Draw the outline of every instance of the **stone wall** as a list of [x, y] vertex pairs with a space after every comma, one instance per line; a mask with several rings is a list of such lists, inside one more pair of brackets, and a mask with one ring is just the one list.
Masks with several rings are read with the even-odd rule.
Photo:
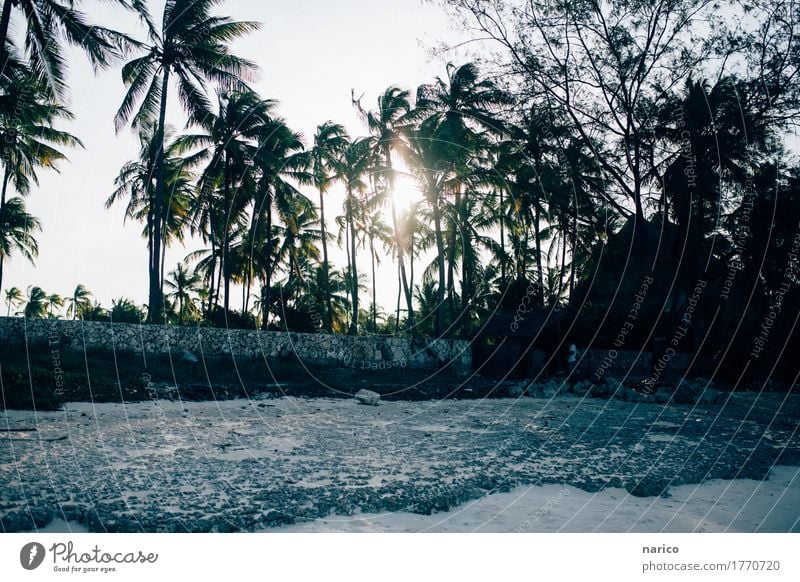
[[121, 351], [155, 353], [182, 353], [187, 351], [197, 357], [231, 354], [235, 357], [247, 358], [258, 357], [278, 358], [294, 356], [308, 364], [365, 369], [406, 368], [428, 370], [436, 370], [446, 367], [456, 374], [465, 375], [471, 372], [472, 363], [470, 343], [462, 340], [449, 340], [413, 341], [409, 338], [377, 336], [360, 337], [324, 334], [314, 334], [194, 327], [150, 325], [0, 317], [0, 340], [22, 341], [46, 341], [59, 336], [63, 346], [77, 350], [99, 347]]

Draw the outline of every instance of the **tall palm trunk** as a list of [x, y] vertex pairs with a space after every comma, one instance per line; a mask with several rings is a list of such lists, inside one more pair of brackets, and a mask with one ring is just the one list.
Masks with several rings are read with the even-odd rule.
[[352, 318], [350, 328], [348, 332], [349, 335], [357, 335], [358, 331], [358, 311], [359, 305], [358, 290], [358, 279], [356, 241], [356, 232], [354, 222], [354, 202], [352, 193], [348, 187], [348, 208], [347, 215], [348, 227], [350, 231], [351, 278], [352, 296]]
[[398, 252], [398, 261], [400, 272], [402, 287], [405, 296], [407, 307], [407, 329], [413, 331], [415, 323], [412, 288], [409, 284], [405, 266], [404, 248], [403, 241], [403, 234], [399, 228], [399, 224], [394, 197], [394, 177], [391, 156], [391, 151], [387, 150], [384, 154], [389, 172], [390, 189], [392, 193], [392, 196], [390, 204], [393, 229], [395, 236], [395, 242]]
[[265, 262], [264, 282], [265, 284], [261, 294], [262, 312], [262, 329], [267, 331], [271, 302], [271, 285], [273, 265], [272, 264], [272, 250], [271, 246], [272, 236], [272, 215], [271, 211], [272, 207], [272, 198], [267, 190], [265, 202], [266, 208], [266, 225], [265, 225], [267, 240], [267, 250]]
[[10, 169], [6, 166], [3, 177], [2, 189], [2, 193], [0, 196], [0, 211], [2, 211], [5, 207], [6, 200], [7, 196], [7, 191], [8, 183], [10, 179]]
[[377, 331], [377, 325], [376, 321], [377, 319], [376, 296], [376, 256], [374, 246], [374, 237], [370, 236], [371, 269], [372, 281], [372, 329], [373, 333]]
[[501, 260], [501, 287], [505, 290], [506, 276], [506, 258], [505, 247], [504, 224], [503, 204], [504, 206], [503, 188], [499, 189], [499, 216], [500, 238]]
[[325, 317], [324, 319], [325, 331], [332, 333], [332, 327], [333, 313], [329, 273], [329, 264], [327, 244], [327, 234], [324, 205], [324, 190], [321, 186], [319, 189], [320, 211], [320, 223], [322, 240], [323, 260], [323, 291], [325, 299]]
[[[159, 286], [161, 295], [163, 298], [164, 292], [165, 267], [166, 259], [166, 240], [164, 240], [161, 250], [160, 262], [159, 269]], [[166, 222], [165, 220], [162, 226], [162, 232], [165, 239], [167, 234], [166, 227]]]
[[[455, 265], [456, 239], [458, 227], [455, 221], [451, 221], [448, 229], [447, 252], [447, 293], [450, 321], [453, 321], [455, 314]], [[460, 194], [456, 191], [455, 198], [456, 210], [460, 201]]]
[[400, 315], [401, 303], [402, 291], [403, 293], [401, 274], [399, 264], [398, 265], [397, 278], [398, 288], [396, 304], [395, 332], [395, 334], [399, 334]]
[[5, 0], [3, 4], [2, 15], [0, 18], [0, 73], [4, 70], [7, 60], [9, 56], [6, 52], [6, 42], [8, 35], [11, 11], [13, 0]]
[[413, 304], [413, 296], [406, 271], [404, 253], [404, 247], [402, 239], [403, 235], [400, 231], [398, 217], [397, 219], [396, 205], [394, 199], [391, 200], [391, 209], [393, 228], [395, 235], [395, 241], [398, 251], [398, 261], [400, 273], [402, 290], [405, 296], [408, 316], [407, 321], [407, 330], [413, 330], [415, 324], [415, 320]]
[[[4, 215], [6, 202], [7, 190], [10, 174], [8, 167], [6, 167], [3, 175], [2, 192], [0, 196], [0, 223], [2, 222]], [[0, 255], [0, 290], [2, 289], [2, 285], [4, 264], [4, 255]], [[10, 0], [6, 0], [6, 4], [10, 4]]]
[[435, 324], [435, 331], [437, 336], [441, 336], [444, 328], [443, 314], [445, 294], [445, 261], [444, 252], [445, 252], [441, 226], [441, 212], [439, 207], [438, 200], [434, 200], [433, 205], [435, 235], [437, 248], [438, 278], [437, 301]]
[[469, 233], [468, 218], [466, 214], [467, 203], [465, 195], [456, 194], [459, 201], [457, 208], [458, 229], [460, 234], [462, 251], [461, 264], [462, 275], [461, 286], [461, 331], [462, 335], [466, 336], [468, 332], [470, 315], [470, 302], [472, 298], [473, 291], [472, 280], [473, 282], [472, 270], [474, 263], [472, 255], [472, 241]]
[[415, 278], [414, 273], [414, 234], [415, 233], [411, 232], [408, 240], [409, 242], [409, 284], [413, 292], [414, 286], [414, 282]]
[[[544, 289], [545, 284], [542, 261], [541, 234], [540, 233], [540, 220], [541, 218], [538, 200], [534, 206], [534, 231], [536, 251], [536, 263], [537, 273], [539, 281], [540, 289]], [[529, 230], [526, 226], [526, 234]]]
[[563, 293], [564, 285], [566, 257], [567, 239], [566, 233], [562, 228], [561, 237], [561, 244], [562, 242], [561, 251], [560, 270], [559, 279], [559, 300]]
[[223, 236], [222, 261], [222, 269], [224, 281], [224, 311], [227, 315], [230, 309], [230, 294], [231, 270], [229, 256], [232, 204], [230, 193], [230, 161], [227, 155], [225, 155], [223, 172], [225, 213]]
[[150, 266], [149, 281], [148, 319], [152, 323], [161, 323], [163, 319], [163, 296], [160, 283], [160, 269], [157, 263], [160, 262], [162, 242], [162, 220], [165, 178], [164, 165], [164, 147], [165, 123], [169, 75], [169, 66], [164, 66], [159, 114], [155, 143], [157, 150], [155, 165], [156, 175], [156, 187], [154, 201], [154, 224], [153, 257], [156, 264]]
[[577, 200], [574, 209], [573, 207], [572, 224], [571, 263], [570, 267], [569, 288], [569, 300], [571, 300], [575, 284], [576, 266], [576, 255], [577, 247], [578, 229], [577, 220], [578, 216], [577, 205]]
[[209, 240], [211, 247], [210, 264], [208, 276], [209, 293], [208, 298], [207, 317], [210, 318], [213, 311], [215, 291], [216, 257], [217, 257], [216, 242], [216, 238], [214, 235], [214, 222], [210, 218], [209, 233]]

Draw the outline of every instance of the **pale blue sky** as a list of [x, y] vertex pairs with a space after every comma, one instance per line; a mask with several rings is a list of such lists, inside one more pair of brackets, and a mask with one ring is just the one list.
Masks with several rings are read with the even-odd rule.
[[[228, 0], [219, 11], [237, 19], [262, 21], [263, 28], [235, 45], [237, 53], [258, 63], [262, 70], [255, 87], [264, 98], [279, 99], [279, 111], [295, 129], [311, 137], [317, 125], [329, 119], [345, 124], [353, 136], [364, 133], [350, 101], [351, 88], [365, 95], [365, 103], [373, 107], [378, 93], [391, 84], [411, 89], [444, 73], [445, 56], [430, 57], [430, 48], [440, 40], [454, 35], [446, 16], [438, 5], [418, 0], [272, 0], [268, 2]], [[112, 189], [113, 180], [122, 164], [135, 156], [139, 145], [127, 129], [115, 135], [112, 119], [124, 92], [118, 66], [95, 75], [80, 52], [70, 51], [71, 108], [77, 119], [63, 127], [81, 138], [86, 149], [69, 151], [70, 161], [61, 165], [61, 173], [40, 172], [41, 184], [28, 198], [28, 211], [42, 219], [43, 231], [38, 234], [40, 254], [35, 267], [16, 254], [7, 263], [2, 287], [36, 285], [68, 297], [78, 282], [86, 285], [105, 306], [119, 296], [129, 296], [139, 303], [147, 302], [146, 251], [140, 224], [123, 222], [124, 204], [105, 211], [104, 202]], [[95, 21], [129, 31], [138, 31], [131, 16], [101, 2], [86, 2]], [[381, 270], [379, 303], [389, 308], [396, 296], [395, 268], [386, 260]], [[200, 245], [190, 242], [186, 248], [176, 247], [168, 250], [167, 269]], [[181, 127], [185, 118], [175, 103], [170, 105], [170, 121]], [[331, 198], [329, 226], [341, 207], [341, 199]], [[369, 266], [366, 259], [360, 267], [366, 271]]]

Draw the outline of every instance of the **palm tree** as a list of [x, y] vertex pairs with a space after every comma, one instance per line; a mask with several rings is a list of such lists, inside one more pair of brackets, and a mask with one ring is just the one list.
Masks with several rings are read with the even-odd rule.
[[8, 200], [0, 211], [0, 281], [2, 277], [2, 270], [5, 259], [10, 256], [13, 251], [18, 251], [27, 259], [32, 262], [38, 254], [38, 244], [32, 233], [41, 230], [41, 225], [38, 219], [25, 211], [24, 201], [17, 196]]
[[163, 287], [163, 259], [165, 250], [174, 240], [182, 242], [184, 229], [188, 223], [190, 205], [194, 191], [194, 177], [190, 169], [191, 162], [181, 157], [179, 144], [171, 139], [173, 131], [169, 125], [165, 131], [165, 139], [168, 143], [165, 148], [163, 164], [165, 175], [166, 188], [169, 195], [162, 199], [162, 239], [164, 243], [160, 256], [156, 256], [155, 233], [155, 188], [154, 169], [156, 153], [154, 147], [155, 132], [156, 128], [152, 122], [145, 122], [139, 129], [140, 150], [138, 158], [125, 163], [115, 179], [115, 189], [105, 203], [106, 209], [124, 198], [128, 198], [124, 220], [133, 219], [144, 223], [142, 234], [147, 241], [149, 256], [149, 263], [151, 270], [160, 265], [159, 278], [159, 285]]
[[[272, 129], [272, 111], [275, 105], [274, 101], [262, 99], [252, 91], [219, 91], [217, 95], [217, 113], [207, 115], [197, 124], [205, 131], [179, 138], [182, 150], [200, 149], [190, 157], [194, 163], [206, 165], [199, 182], [200, 199], [210, 211], [218, 213], [215, 221], [220, 228], [208, 228], [212, 248], [220, 247], [220, 270], [224, 282], [223, 306], [226, 313], [230, 308], [230, 285], [233, 274], [229, 258], [230, 253], [231, 233], [240, 220], [250, 200], [249, 193], [244, 190], [246, 174], [250, 171], [257, 150], [255, 142], [264, 132], [265, 126]], [[217, 230], [221, 231], [221, 241], [216, 240]], [[217, 199], [218, 191], [223, 195]]]
[[372, 162], [370, 142], [369, 138], [359, 138], [349, 144], [339, 161], [340, 166], [345, 185], [346, 194], [344, 204], [344, 217], [346, 232], [345, 242], [348, 253], [349, 279], [351, 287], [352, 315], [348, 334], [356, 336], [358, 332], [359, 286], [359, 280], [357, 262], [357, 249], [358, 233], [356, 228], [358, 217], [362, 211], [363, 199], [368, 186], [363, 177], [372, 167]]
[[[12, 9], [16, 8], [23, 19], [25, 44], [28, 59], [32, 67], [45, 84], [49, 94], [55, 96], [64, 94], [66, 61], [64, 54], [63, 42], [78, 47], [84, 51], [95, 68], [106, 68], [113, 57], [118, 57], [130, 41], [126, 35], [90, 23], [85, 13], [77, 8], [80, 0], [4, 0], [0, 19], [0, 74], [4, 73], [9, 56], [8, 39]], [[115, 0], [121, 6], [142, 8], [143, 0]]]
[[376, 111], [364, 111], [359, 100], [353, 100], [373, 138], [373, 148], [380, 161], [376, 165], [382, 168], [390, 195], [389, 200], [402, 288], [406, 301], [408, 313], [408, 329], [413, 330], [414, 324], [413, 293], [406, 270], [405, 253], [401, 240], [403, 236], [398, 219], [396, 201], [398, 194], [395, 190], [395, 172], [391, 154], [396, 150], [405, 131], [409, 128], [415, 114], [410, 105], [408, 92], [391, 85], [378, 98]]
[[[0, 101], [0, 158], [3, 164], [2, 185], [0, 192], [0, 216], [10, 213], [4, 220], [19, 220], [24, 212], [24, 205], [18, 200], [15, 209], [6, 211], [9, 184], [13, 186], [17, 193], [23, 197], [29, 192], [32, 184], [38, 184], [37, 168], [57, 169], [57, 163], [66, 157], [56, 146], [82, 146], [81, 142], [70, 134], [53, 128], [53, 123], [60, 119], [71, 119], [71, 114], [65, 109], [43, 96], [43, 84], [34, 78], [28, 69], [22, 68], [0, 79], [0, 87], [3, 91]], [[2, 286], [3, 262], [7, 254], [0, 251], [0, 286]]]
[[46, 299], [48, 310], [48, 318], [53, 319], [57, 319], [58, 315], [54, 313], [54, 309], [58, 309], [62, 308], [64, 304], [64, 300], [60, 295], [56, 294], [49, 294]]
[[191, 314], [194, 311], [193, 296], [198, 290], [200, 285], [200, 277], [197, 273], [188, 271], [183, 263], [178, 263], [176, 269], [170, 273], [165, 282], [167, 288], [173, 290], [167, 296], [178, 302], [178, 321], [181, 325], [185, 322], [186, 316]]
[[381, 207], [374, 204], [372, 208], [368, 208], [363, 217], [363, 221], [362, 228], [368, 241], [371, 261], [372, 296], [372, 300], [370, 308], [371, 314], [371, 330], [374, 334], [377, 330], [377, 308], [376, 291], [377, 285], [376, 266], [380, 264], [380, 257], [376, 248], [376, 243], [381, 244], [385, 252], [393, 247], [394, 238], [388, 225], [383, 221]]
[[[128, 89], [115, 119], [117, 129], [131, 121], [134, 127], [140, 126], [147, 120], [157, 119], [153, 146], [155, 150], [154, 171], [156, 183], [154, 197], [153, 255], [157, 262], [150, 265], [149, 284], [148, 319], [152, 322], [163, 321], [163, 294], [161, 288], [162, 209], [166, 178], [164, 166], [164, 143], [166, 108], [171, 75], [175, 74], [179, 97], [189, 116], [190, 122], [199, 123], [209, 114], [211, 106], [201, 84], [205, 81], [211, 81], [226, 88], [245, 89], [244, 82], [256, 68], [254, 64], [232, 54], [226, 44], [250, 31], [258, 30], [260, 24], [252, 22], [237, 22], [223, 16], [211, 16], [210, 11], [222, 0], [166, 0], [160, 32], [145, 8], [140, 6], [140, 14], [148, 29], [148, 42], [141, 45], [146, 51], [144, 55], [129, 62], [122, 68], [122, 78]], [[137, 102], [141, 102], [138, 111], [134, 114]]]
[[426, 293], [435, 292], [438, 300], [432, 304], [435, 315], [434, 333], [439, 337], [444, 331], [444, 295], [446, 287], [445, 278], [445, 247], [442, 226], [442, 208], [446, 177], [445, 162], [437, 143], [434, 139], [435, 125], [432, 120], [425, 120], [408, 133], [408, 146], [402, 148], [402, 152], [418, 182], [433, 216], [434, 238], [436, 249], [436, 263], [438, 274], [438, 284], [432, 284], [426, 289]]
[[11, 310], [12, 306], [17, 308], [24, 301], [24, 297], [22, 292], [18, 287], [13, 287], [6, 290], [5, 295], [5, 301], [7, 308], [7, 316], [11, 316]]
[[67, 317], [70, 317], [74, 320], [78, 318], [82, 318], [85, 311], [91, 308], [91, 303], [92, 293], [82, 284], [78, 284], [70, 297], [66, 299], [67, 307]]
[[25, 318], [43, 318], [47, 316], [49, 297], [43, 289], [37, 286], [33, 286], [27, 288], [27, 300], [23, 313]]
[[[308, 169], [314, 186], [319, 192], [319, 207], [322, 250], [322, 286], [323, 290], [329, 287], [330, 269], [327, 244], [328, 240], [324, 201], [325, 195], [335, 181], [341, 178], [337, 161], [341, 156], [349, 141], [349, 136], [342, 125], [328, 121], [317, 127], [312, 146], [308, 152]], [[326, 292], [323, 322], [324, 329], [330, 333], [333, 329], [333, 319], [334, 315], [331, 294]]]
[[[418, 88], [416, 108], [426, 123], [431, 125], [430, 133], [438, 151], [438, 161], [443, 164], [449, 175], [446, 182], [447, 193], [452, 194], [454, 211], [448, 234], [448, 291], [452, 315], [454, 291], [454, 264], [456, 246], [460, 241], [462, 257], [466, 258], [472, 250], [465, 247], [468, 237], [468, 220], [462, 198], [468, 196], [470, 180], [474, 188], [479, 175], [475, 173], [476, 157], [487, 154], [494, 145], [494, 140], [505, 131], [505, 125], [498, 115], [500, 108], [514, 103], [512, 97], [488, 79], [481, 80], [476, 65], [469, 63], [457, 67], [448, 63], [446, 79], [437, 78], [435, 83]], [[462, 321], [465, 331], [468, 324], [470, 303], [474, 293], [474, 273], [466, 272], [462, 268], [461, 295], [461, 310], [466, 316]]]
[[249, 289], [256, 272], [260, 273], [262, 284], [269, 295], [272, 287], [272, 277], [277, 265], [278, 233], [273, 222], [273, 214], [288, 225], [295, 208], [305, 211], [310, 211], [307, 200], [292, 183], [311, 184], [313, 180], [308, 170], [310, 164], [308, 154], [303, 151], [302, 135], [290, 129], [282, 118], [275, 118], [261, 127], [258, 136], [257, 149], [253, 162], [255, 180], [252, 185], [253, 199], [245, 263], [247, 271], [245, 279], [246, 294], [245, 299], [245, 311], [247, 307]]

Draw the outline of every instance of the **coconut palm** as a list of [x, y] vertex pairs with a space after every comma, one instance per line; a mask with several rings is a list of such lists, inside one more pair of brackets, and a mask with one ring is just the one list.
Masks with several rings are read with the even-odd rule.
[[363, 208], [364, 198], [368, 187], [365, 178], [366, 174], [372, 169], [372, 161], [370, 141], [368, 138], [359, 138], [349, 144], [343, 153], [339, 161], [340, 169], [345, 185], [344, 216], [344, 224], [346, 232], [345, 243], [347, 247], [349, 274], [349, 279], [351, 287], [352, 316], [348, 334], [354, 335], [358, 334], [359, 282], [357, 260], [358, 232], [356, 228], [358, 218]]
[[377, 330], [377, 306], [376, 291], [377, 285], [376, 266], [380, 265], [380, 256], [375, 244], [380, 244], [385, 253], [392, 249], [394, 241], [393, 233], [389, 226], [383, 221], [382, 210], [379, 204], [374, 204], [363, 214], [361, 227], [368, 242], [371, 261], [371, 267], [372, 301], [370, 307], [371, 324], [370, 329], [374, 334]]
[[11, 288], [6, 290], [5, 295], [5, 301], [7, 308], [7, 316], [11, 315], [12, 306], [16, 308], [23, 303], [24, 299], [24, 295], [20, 289], [16, 287]]
[[446, 288], [445, 249], [443, 233], [443, 216], [444, 194], [447, 176], [446, 169], [446, 161], [433, 136], [436, 128], [434, 119], [423, 121], [408, 134], [408, 145], [401, 148], [402, 153], [418, 182], [433, 216], [434, 238], [436, 249], [436, 264], [438, 275], [438, 283], [427, 286], [426, 293], [436, 292], [437, 300], [433, 304], [429, 301], [426, 305], [435, 311], [435, 323], [433, 328], [436, 335], [441, 335], [444, 331], [444, 296]]
[[115, 179], [115, 189], [105, 203], [106, 209], [127, 197], [125, 220], [132, 219], [144, 223], [142, 234], [147, 241], [149, 254], [149, 265], [152, 270], [160, 265], [159, 278], [163, 287], [163, 260], [165, 249], [174, 241], [182, 242], [184, 230], [188, 223], [190, 205], [194, 191], [194, 176], [191, 171], [191, 163], [181, 157], [179, 145], [172, 139], [173, 131], [169, 125], [165, 131], [166, 144], [163, 163], [166, 180], [167, 197], [162, 199], [162, 239], [164, 243], [160, 256], [156, 256], [155, 233], [155, 176], [154, 171], [156, 154], [154, 146], [156, 128], [153, 122], [145, 122], [139, 129], [140, 150], [138, 158], [125, 163]]
[[[309, 184], [313, 181], [309, 171], [309, 157], [303, 150], [302, 135], [290, 129], [282, 118], [274, 118], [259, 129], [257, 149], [253, 159], [254, 179], [252, 185], [252, 210], [244, 258], [247, 271], [244, 283], [248, 294], [253, 277], [259, 271], [264, 288], [270, 293], [272, 286], [272, 274], [278, 264], [275, 260], [278, 247], [277, 234], [273, 222], [273, 214], [285, 224], [289, 223], [286, 217], [293, 212], [295, 199], [301, 201], [305, 209], [307, 200], [293, 184]], [[245, 299], [245, 310], [248, 304], [247, 293]]]
[[[438, 160], [448, 174], [446, 181], [446, 193], [453, 197], [452, 204], [455, 212], [449, 214], [451, 218], [448, 230], [448, 292], [451, 314], [454, 310], [454, 265], [456, 246], [460, 241], [462, 258], [466, 258], [471, 251], [465, 245], [469, 238], [466, 206], [462, 201], [479, 183], [480, 173], [475, 173], [476, 159], [490, 154], [496, 140], [505, 130], [505, 124], [500, 117], [500, 109], [513, 103], [512, 97], [488, 79], [481, 80], [476, 64], [468, 63], [460, 66], [447, 64], [447, 79], [437, 78], [435, 83], [419, 87], [417, 93], [417, 113], [429, 126], [430, 138], [434, 141]], [[474, 291], [473, 284], [476, 275], [462, 270], [461, 293], [461, 312], [467, 314]], [[461, 321], [467, 326], [468, 316]]]
[[128, 89], [115, 118], [117, 130], [130, 121], [134, 127], [138, 127], [148, 120], [157, 119], [153, 146], [156, 153], [154, 164], [155, 173], [153, 255], [159, 263], [150, 265], [148, 313], [149, 321], [162, 321], [163, 295], [161, 288], [162, 208], [165, 189], [164, 146], [166, 108], [171, 75], [175, 76], [179, 97], [189, 116], [190, 122], [201, 122], [212, 108], [201, 84], [206, 81], [213, 82], [226, 88], [245, 89], [244, 83], [256, 69], [256, 65], [231, 53], [228, 43], [245, 34], [259, 28], [259, 23], [234, 21], [227, 17], [211, 15], [211, 11], [222, 0], [167, 0], [163, 12], [162, 25], [159, 31], [145, 7], [140, 7], [140, 14], [148, 29], [148, 42], [141, 44], [145, 54], [127, 63], [122, 70], [122, 78]]
[[[38, 184], [37, 168], [57, 169], [58, 162], [64, 160], [66, 156], [56, 147], [61, 146], [82, 146], [81, 142], [71, 134], [53, 128], [53, 123], [61, 119], [72, 119], [70, 112], [43, 96], [43, 84], [34, 78], [28, 70], [24, 68], [0, 79], [0, 88], [3, 92], [0, 102], [0, 158], [3, 164], [2, 185], [0, 192], [0, 215], [6, 213], [9, 185], [20, 195], [24, 196], [29, 192], [32, 184]], [[20, 199], [14, 209], [9, 210], [5, 220], [23, 220], [17, 224], [25, 224], [20, 213], [25, 211]], [[7, 254], [0, 250], [0, 286], [2, 286], [3, 261]]]
[[25, 211], [24, 200], [18, 197], [8, 199], [0, 212], [0, 282], [2, 279], [4, 262], [14, 251], [18, 251], [27, 259], [32, 262], [38, 254], [38, 244], [32, 233], [41, 230], [41, 225], [38, 219]]
[[167, 296], [178, 303], [178, 309], [177, 314], [179, 323], [182, 324], [186, 321], [186, 317], [191, 315], [196, 312], [193, 301], [193, 296], [199, 290], [200, 282], [200, 276], [196, 273], [187, 270], [183, 263], [178, 263], [175, 270], [170, 273], [165, 281], [166, 287], [172, 291], [167, 294]]
[[[205, 168], [199, 181], [200, 199], [207, 209], [218, 214], [216, 221], [219, 228], [208, 228], [212, 248], [219, 246], [220, 268], [224, 286], [223, 305], [226, 312], [230, 309], [230, 285], [233, 274], [229, 257], [232, 232], [241, 219], [250, 201], [249, 192], [244, 188], [246, 175], [250, 170], [256, 150], [256, 141], [264, 132], [265, 125], [272, 128], [272, 113], [275, 105], [274, 101], [262, 99], [252, 91], [218, 91], [217, 96], [217, 111], [204, 117], [198, 124], [204, 132], [182, 136], [179, 140], [182, 150], [198, 150], [191, 157], [193, 163], [203, 164]], [[216, 240], [216, 230], [220, 230], [221, 240]]]
[[[308, 153], [308, 169], [313, 185], [319, 193], [319, 208], [322, 251], [322, 290], [327, 289], [330, 275], [330, 268], [327, 243], [328, 237], [325, 215], [325, 196], [334, 182], [341, 178], [337, 163], [349, 141], [349, 136], [342, 125], [329, 121], [318, 126], [313, 139], [313, 144]], [[331, 295], [328, 292], [325, 299], [325, 307], [323, 319], [323, 326], [326, 331], [332, 332], [334, 315]]]
[[[0, 19], [0, 73], [4, 73], [5, 66], [10, 55], [7, 45], [12, 9], [16, 9], [23, 22], [26, 55], [37, 75], [41, 79], [52, 96], [62, 95], [65, 89], [65, 78], [66, 64], [64, 43], [79, 47], [88, 56], [94, 68], [107, 68], [115, 56], [120, 56], [130, 39], [124, 34], [90, 23], [86, 13], [79, 9], [80, 0], [4, 0]], [[144, 0], [114, 0], [118, 5], [141, 8]]]
[[53, 319], [58, 319], [58, 314], [53, 312], [62, 308], [64, 304], [64, 299], [60, 295], [56, 294], [51, 294], [47, 296], [46, 300], [48, 312], [48, 318]]
[[390, 205], [402, 290], [405, 296], [408, 313], [408, 329], [413, 330], [414, 324], [413, 295], [406, 269], [405, 252], [401, 241], [403, 234], [400, 229], [396, 205], [396, 199], [399, 193], [395, 191], [395, 172], [391, 155], [397, 148], [404, 133], [410, 126], [416, 113], [411, 107], [408, 92], [392, 85], [378, 97], [377, 110], [365, 111], [361, 105], [360, 100], [353, 100], [373, 139], [373, 147], [379, 160], [376, 165], [380, 167], [390, 194], [388, 198]]
[[27, 301], [23, 313], [25, 318], [45, 318], [47, 314], [49, 302], [49, 296], [43, 289], [37, 286], [33, 286], [27, 288]]
[[67, 310], [67, 317], [70, 317], [74, 320], [78, 318], [83, 318], [84, 312], [90, 309], [92, 304], [91, 299], [93, 296], [91, 292], [82, 284], [78, 284], [70, 297], [66, 298]]

